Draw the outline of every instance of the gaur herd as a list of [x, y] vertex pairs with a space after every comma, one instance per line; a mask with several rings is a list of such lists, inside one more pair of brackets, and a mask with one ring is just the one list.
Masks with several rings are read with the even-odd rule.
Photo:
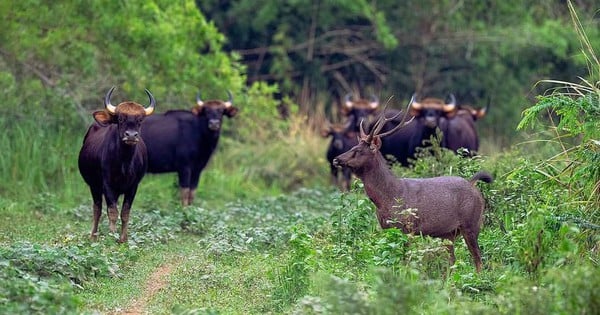
[[[482, 269], [481, 256], [477, 241], [483, 218], [484, 199], [475, 185], [476, 181], [492, 182], [492, 175], [481, 171], [468, 180], [458, 177], [440, 177], [419, 179], [397, 178], [390, 169], [391, 163], [396, 162], [408, 167], [418, 148], [426, 145], [432, 136], [441, 134], [440, 145], [457, 153], [471, 155], [480, 148], [475, 122], [486, 115], [490, 102], [483, 108], [457, 105], [455, 97], [451, 93], [447, 100], [429, 97], [420, 99], [414, 94], [405, 110], [379, 109], [379, 100], [376, 96], [353, 100], [352, 94], [346, 94], [341, 110], [347, 121], [342, 124], [329, 124], [323, 128], [322, 135], [331, 139], [326, 155], [329, 162], [332, 182], [343, 190], [349, 190], [352, 173], [363, 182], [365, 192], [377, 208], [376, 215], [382, 228], [396, 227], [405, 233], [431, 236], [450, 240], [449, 250], [450, 264], [454, 263], [453, 243], [456, 237], [462, 235], [473, 258], [478, 272]], [[233, 118], [239, 110], [234, 106], [231, 92], [227, 91], [228, 100], [202, 100], [198, 92], [195, 105], [189, 110], [172, 110], [152, 115], [157, 102], [149, 90], [144, 90], [149, 98], [149, 106], [144, 106], [132, 101], [124, 101], [115, 106], [110, 103], [115, 87], [111, 87], [104, 97], [104, 109], [93, 113], [94, 122], [85, 134], [78, 161], [80, 173], [91, 190], [93, 220], [91, 239], [97, 239], [103, 197], [107, 206], [110, 232], [115, 232], [118, 213], [117, 200], [122, 194], [120, 243], [127, 242], [127, 228], [130, 210], [140, 182], [146, 173], [177, 173], [182, 206], [192, 205], [202, 171], [207, 165], [219, 141], [223, 117]], [[375, 114], [378, 119], [369, 122]]]

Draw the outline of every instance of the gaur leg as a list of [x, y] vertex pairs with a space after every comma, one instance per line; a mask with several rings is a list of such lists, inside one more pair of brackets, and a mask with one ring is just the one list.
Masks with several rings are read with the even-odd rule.
[[192, 205], [196, 191], [199, 184], [201, 174], [202, 170], [201, 168], [196, 168], [192, 170], [190, 181], [190, 189], [188, 193], [188, 197], [187, 202], [188, 200], [188, 205]]
[[101, 217], [102, 203], [102, 188], [94, 188], [90, 187], [91, 192], [93, 201], [93, 222], [91, 234], [91, 239], [95, 241], [97, 238], [99, 221]]
[[466, 244], [473, 258], [475, 264], [476, 270], [479, 274], [482, 268], [482, 263], [480, 251], [477, 240], [478, 236], [478, 231], [463, 230], [462, 234]]
[[180, 196], [181, 202], [183, 206], [187, 206], [189, 205], [188, 201], [189, 191], [190, 193], [190, 188], [180, 188]]
[[178, 175], [180, 191], [180, 195], [181, 201], [183, 206], [187, 206], [189, 205], [188, 201], [191, 182], [192, 172], [191, 168], [187, 167], [185, 167], [178, 170]]
[[129, 218], [130, 210], [137, 191], [137, 186], [136, 186], [126, 193], [125, 193], [121, 211], [121, 232], [119, 242], [123, 243], [127, 242], [127, 230]]
[[344, 187], [346, 191], [350, 191], [351, 181], [352, 174], [350, 169], [348, 168], [344, 168], [343, 171]]
[[190, 188], [190, 189], [188, 193], [188, 205], [191, 205], [193, 202], [196, 191], [196, 188]]
[[330, 169], [331, 181], [334, 186], [339, 187], [338, 180], [338, 168], [332, 165], [331, 164]]
[[109, 229], [113, 234], [116, 230], [116, 222], [118, 217], [118, 213], [117, 204], [118, 196], [109, 186], [105, 184], [103, 189], [104, 195], [108, 210], [109, 224]]

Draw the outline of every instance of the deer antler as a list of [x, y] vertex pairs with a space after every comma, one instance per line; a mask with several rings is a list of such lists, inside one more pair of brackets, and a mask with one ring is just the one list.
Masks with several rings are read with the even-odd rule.
[[[409, 123], [415, 118], [413, 117], [407, 121], [406, 120], [409, 112], [408, 108], [409, 109], [415, 98], [415, 95], [413, 95], [405, 111], [400, 111], [396, 114], [390, 118], [385, 117], [385, 112], [390, 101], [388, 101], [378, 119], [374, 125], [373, 128], [366, 137], [365, 142], [372, 142], [373, 137], [377, 136], [381, 138], [389, 135], [395, 132]], [[396, 119], [401, 113], [405, 113], [404, 114], [399, 124], [392, 129], [383, 133], [379, 133], [385, 124], [389, 121]], [[361, 135], [365, 135], [363, 124], [364, 118], [360, 124]]]

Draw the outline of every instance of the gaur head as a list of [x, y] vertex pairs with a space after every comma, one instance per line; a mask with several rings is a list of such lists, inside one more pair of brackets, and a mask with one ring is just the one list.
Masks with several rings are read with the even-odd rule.
[[360, 123], [363, 119], [368, 119], [368, 116], [372, 114], [378, 108], [379, 104], [379, 99], [375, 95], [371, 95], [369, 100], [364, 99], [352, 100], [352, 93], [347, 93], [344, 99], [344, 103], [342, 109], [342, 113], [349, 118], [350, 123], [349, 130], [358, 131]]
[[[450, 103], [447, 103], [443, 100], [435, 98], [426, 98], [420, 101], [414, 101], [410, 106], [410, 110], [412, 115], [425, 126], [433, 129], [438, 127], [440, 117], [448, 116], [456, 110], [456, 101], [454, 95], [450, 94]], [[415, 98], [414, 94], [412, 98]]]
[[349, 142], [356, 141], [357, 135], [355, 132], [348, 130], [348, 123], [343, 125], [339, 124], [327, 124], [321, 131], [321, 135], [325, 138], [332, 137], [331, 146], [338, 151], [344, 149], [345, 144]]
[[196, 98], [196, 106], [192, 110], [193, 113], [198, 116], [202, 116], [206, 117], [208, 125], [209, 130], [216, 132], [220, 131], [221, 125], [222, 120], [224, 115], [231, 118], [235, 116], [238, 112], [238, 108], [232, 105], [233, 99], [231, 92], [227, 90], [228, 97], [228, 101], [215, 100], [203, 101], [202, 102], [199, 91]]
[[147, 116], [153, 114], [156, 102], [152, 94], [146, 89], [145, 91], [149, 98], [150, 103], [148, 107], [129, 101], [123, 102], [115, 106], [111, 104], [110, 99], [115, 87], [112, 87], [105, 96], [104, 100], [105, 110], [93, 112], [93, 117], [100, 125], [105, 126], [111, 124], [117, 124], [119, 139], [128, 145], [134, 145], [138, 143], [141, 138], [139, 134], [142, 121]]
[[484, 108], [481, 108], [477, 109], [472, 106], [468, 105], [460, 105], [458, 111], [457, 115], [470, 115], [473, 120], [473, 121], [477, 121], [479, 119], [483, 118], [486, 114], [489, 108], [491, 101], [492, 100], [488, 100], [488, 102]]

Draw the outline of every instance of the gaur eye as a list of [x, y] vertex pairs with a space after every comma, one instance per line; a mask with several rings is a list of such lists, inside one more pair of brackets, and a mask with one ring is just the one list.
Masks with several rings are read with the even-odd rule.
[[118, 116], [118, 121], [119, 123], [123, 123], [125, 121], [125, 117], [123, 116]]

